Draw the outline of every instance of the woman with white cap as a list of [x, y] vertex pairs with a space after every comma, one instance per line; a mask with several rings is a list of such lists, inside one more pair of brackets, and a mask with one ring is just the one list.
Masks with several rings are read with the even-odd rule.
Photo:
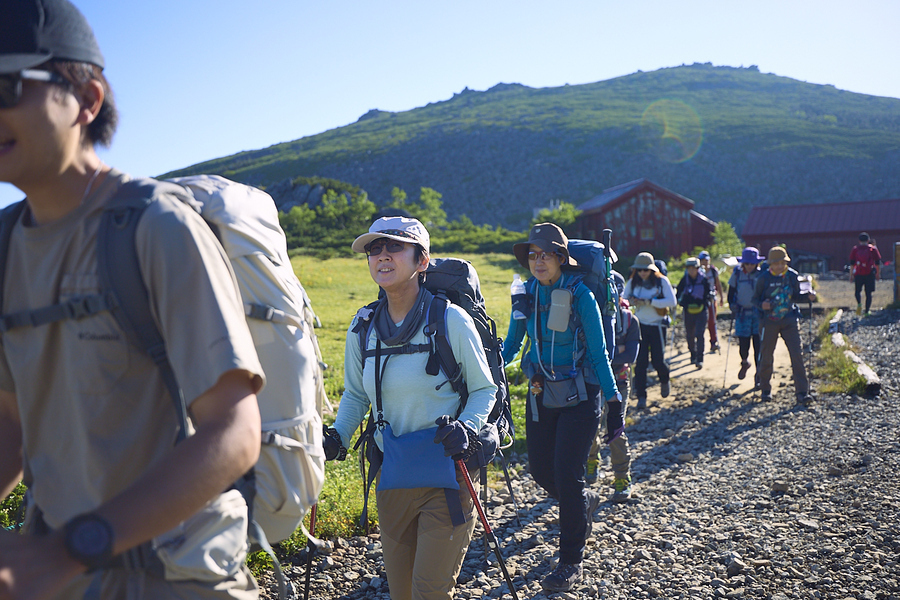
[[661, 274], [651, 253], [643, 252], [638, 254], [634, 263], [630, 268], [632, 273], [626, 284], [623, 297], [629, 300], [641, 324], [641, 344], [635, 364], [634, 387], [638, 399], [637, 408], [644, 409], [647, 405], [647, 367], [651, 361], [659, 378], [661, 395], [665, 398], [670, 394], [669, 369], [664, 359], [667, 328], [670, 322], [668, 311], [677, 305], [675, 292], [667, 277]]
[[530, 341], [522, 360], [522, 370], [531, 380], [526, 406], [526, 432], [530, 472], [537, 483], [559, 502], [559, 560], [555, 570], [543, 578], [542, 585], [547, 592], [569, 591], [582, 577], [582, 560], [586, 540], [592, 531], [593, 515], [601, 500], [599, 494], [585, 488], [584, 474], [589, 451], [600, 422], [605, 401], [608, 412], [608, 437], [619, 436], [624, 430], [624, 406], [616, 385], [607, 354], [600, 311], [594, 295], [568, 267], [578, 264], [569, 256], [566, 236], [556, 224], [542, 223], [532, 227], [528, 241], [514, 245], [514, 253], [519, 263], [533, 275], [526, 283], [526, 301], [513, 307], [525, 315], [524, 319], [511, 318], [502, 357], [507, 364], [517, 356], [527, 335]]
[[491, 376], [479, 334], [466, 311], [450, 303], [446, 311], [446, 335], [470, 393], [464, 409], [443, 372], [430, 376], [426, 371], [431, 345], [424, 331], [433, 296], [422, 284], [429, 261], [430, 234], [418, 220], [404, 217], [384, 217], [375, 221], [368, 232], [356, 238], [351, 249], [366, 253], [371, 277], [384, 293], [376, 305], [360, 308], [347, 333], [345, 351], [345, 388], [332, 429], [325, 431], [326, 459], [344, 458], [354, 432], [371, 408], [377, 420], [371, 434], [383, 458], [376, 494], [385, 567], [391, 599], [450, 599], [474, 528], [475, 507], [465, 482], [454, 461], [467, 458], [476, 447], [475, 436], [491, 412], [497, 388]]

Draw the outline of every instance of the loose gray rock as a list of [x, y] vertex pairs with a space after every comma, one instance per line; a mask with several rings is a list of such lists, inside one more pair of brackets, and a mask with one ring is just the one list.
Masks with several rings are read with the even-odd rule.
[[[603, 503], [594, 516], [594, 531], [585, 548], [584, 580], [567, 594], [544, 595], [539, 582], [557, 565], [558, 505], [536, 486], [524, 467], [513, 478], [523, 527], [517, 526], [506, 491], [491, 491], [487, 509], [520, 598], [691, 599], [735, 598], [761, 600], [830, 599], [900, 600], [900, 330], [900, 311], [882, 311], [861, 319], [847, 310], [840, 327], [862, 359], [878, 371], [884, 384], [877, 398], [816, 392], [825, 382], [812, 379], [815, 399], [809, 406], [796, 406], [792, 393], [777, 393], [771, 402], [759, 403], [758, 394], [723, 394], [720, 385], [680, 387], [673, 377], [671, 401], [629, 416], [628, 430], [636, 498], [625, 504]], [[310, 598], [388, 600], [390, 596], [377, 537], [329, 540], [334, 553], [315, 562]], [[495, 559], [484, 562], [481, 528], [478, 524], [454, 593], [455, 598], [511, 598]], [[607, 460], [595, 490], [612, 495], [612, 473]], [[299, 558], [286, 575], [302, 590], [306, 563]], [[269, 580], [263, 578], [262, 598], [274, 598]], [[513, 464], [527, 465], [527, 457], [513, 457]], [[808, 327], [801, 327], [805, 350]]]

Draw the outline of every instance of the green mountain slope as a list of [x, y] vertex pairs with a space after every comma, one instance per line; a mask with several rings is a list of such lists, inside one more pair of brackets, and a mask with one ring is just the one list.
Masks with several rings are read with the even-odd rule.
[[579, 204], [609, 187], [644, 177], [696, 201], [696, 209], [715, 220], [729, 220], [740, 230], [750, 206], [761, 205], [869, 200], [900, 196], [900, 100], [862, 95], [747, 69], [696, 64], [631, 75], [587, 85], [534, 89], [516, 84], [500, 84], [484, 92], [465, 90], [451, 99], [401, 113], [370, 111], [353, 124], [297, 140], [205, 162], [171, 174], [214, 173], [266, 187], [299, 176], [321, 176], [359, 185], [379, 205], [387, 202], [394, 185], [414, 193], [421, 187], [431, 187], [443, 194], [444, 206], [451, 219], [465, 213], [476, 222], [522, 228], [532, 216], [532, 209], [557, 199]]

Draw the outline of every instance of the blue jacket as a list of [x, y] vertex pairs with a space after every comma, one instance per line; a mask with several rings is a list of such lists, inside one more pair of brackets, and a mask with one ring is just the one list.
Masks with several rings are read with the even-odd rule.
[[[503, 345], [503, 358], [506, 365], [519, 354], [526, 332], [531, 341], [523, 360], [523, 365], [530, 363], [536, 366], [539, 360], [548, 372], [554, 372], [565, 378], [574, 368], [583, 368], [586, 382], [601, 385], [604, 398], [615, 398], [617, 390], [608, 358], [599, 307], [592, 292], [571, 273], [563, 272], [559, 280], [552, 286], [541, 285], [535, 280], [530, 280], [525, 288], [534, 296], [533, 307], [527, 319], [510, 319], [509, 330]], [[573, 293], [572, 308], [578, 319], [570, 319], [568, 330], [561, 332], [553, 332], [547, 328], [547, 313], [538, 313], [537, 306], [549, 306], [551, 292], [556, 289], [570, 289]], [[540, 337], [535, 329], [538, 319], [541, 325]]]

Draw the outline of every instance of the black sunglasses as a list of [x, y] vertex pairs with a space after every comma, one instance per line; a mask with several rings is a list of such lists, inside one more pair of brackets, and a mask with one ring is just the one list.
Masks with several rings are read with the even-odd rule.
[[549, 261], [552, 258], [558, 260], [560, 254], [553, 252], [543, 252], [529, 251], [527, 255], [529, 261], [536, 261], [539, 259], [545, 262]]
[[0, 74], [0, 109], [11, 108], [17, 105], [21, 99], [22, 91], [22, 80], [28, 80], [59, 84], [66, 84], [68, 81], [58, 74], [43, 70], [26, 69], [15, 73]]
[[370, 243], [364, 249], [368, 257], [374, 257], [380, 255], [385, 248], [389, 254], [395, 254], [403, 251], [405, 247], [405, 244], [401, 242], [391, 240], [387, 241], [379, 241], [381, 240]]

